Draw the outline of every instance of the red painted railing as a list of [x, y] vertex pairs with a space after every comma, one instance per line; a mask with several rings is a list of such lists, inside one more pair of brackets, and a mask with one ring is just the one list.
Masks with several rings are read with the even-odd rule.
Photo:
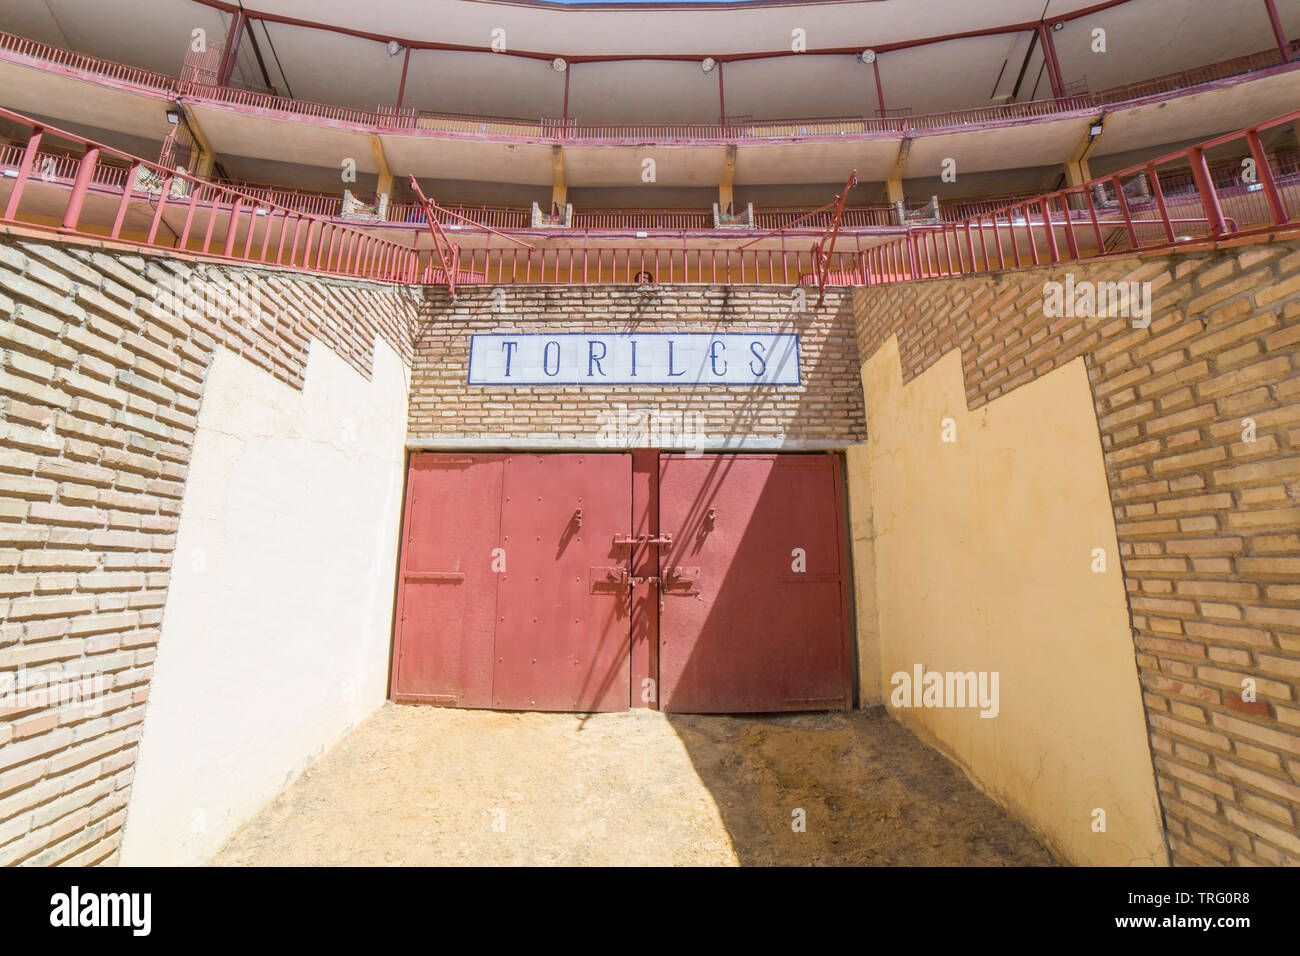
[[279, 187], [273, 185], [217, 178], [214, 182], [266, 202], [274, 203], [293, 210], [325, 218], [338, 218], [342, 210], [342, 195], [322, 192]]
[[990, 197], [981, 197], [939, 202], [940, 218], [946, 222], [959, 222], [968, 218], [1006, 208], [1011, 203], [1032, 198], [1037, 194], [1028, 192], [1007, 194]]
[[[538, 119], [430, 113], [411, 109], [396, 111], [389, 107], [361, 110], [221, 87], [193, 85], [187, 89], [195, 97], [255, 109], [276, 111], [377, 128], [412, 131], [427, 130], [486, 137], [507, 136], [559, 141], [678, 140], [710, 140], [733, 141], [803, 137], [853, 136], [950, 128], [1029, 119], [1098, 108], [1125, 100], [1175, 92], [1284, 64], [1279, 51], [1272, 49], [1103, 91], [1074, 93], [1056, 98], [913, 115], [901, 110], [884, 117], [824, 117], [733, 121], [725, 123], [635, 124], [580, 124], [575, 119], [545, 118]], [[1292, 45], [1288, 62], [1300, 56], [1300, 41]]]
[[[41, 170], [42, 142], [51, 138], [78, 145], [85, 152], [51, 179], [71, 179], [71, 188], [58, 190], [65, 204], [57, 233], [123, 240], [127, 218], [133, 214], [146, 238], [125, 234], [132, 245], [148, 249], [293, 268], [306, 271], [390, 281], [413, 282], [421, 267], [415, 248], [384, 240], [364, 231], [283, 206], [229, 187], [204, 181], [0, 108], [0, 118], [32, 130], [19, 158], [15, 175], [0, 178], [0, 195], [5, 201], [0, 223], [23, 224], [23, 199], [39, 192], [48, 203]], [[110, 200], [115, 213], [108, 231], [89, 229], [83, 221], [83, 208], [90, 197], [101, 204]], [[126, 163], [119, 182], [116, 173], [102, 174], [105, 156]], [[159, 241], [165, 228], [171, 241]]]
[[[1085, 92], [1035, 101], [913, 115], [897, 109], [882, 117], [827, 117], [757, 120], [746, 117], [723, 124], [579, 124], [573, 119], [472, 116], [384, 106], [368, 110], [287, 98], [262, 92], [212, 85], [210, 74], [189, 66], [180, 78], [58, 48], [0, 31], [0, 56], [53, 66], [173, 95], [178, 93], [251, 110], [265, 110], [378, 129], [401, 131], [429, 131], [489, 138], [504, 136], [556, 141], [611, 140], [713, 140], [734, 141], [797, 137], [855, 136], [957, 127], [1040, 117], [1095, 108], [1137, 98], [1170, 93], [1281, 65], [1285, 60], [1275, 48], [1098, 92]], [[1290, 45], [1288, 61], [1300, 56], [1299, 40]]]
[[593, 230], [641, 230], [696, 231], [712, 230], [714, 226], [712, 212], [703, 210], [677, 209], [594, 209], [590, 210], [574, 210], [571, 228]]
[[1290, 47], [1288, 59], [1284, 60], [1280, 51], [1274, 48], [1214, 63], [1124, 85], [1093, 94], [1094, 103], [1099, 106], [1166, 93], [1278, 66], [1294, 58], [1300, 47], [1300, 43], [1293, 43]]
[[[383, 240], [366, 231], [274, 202], [270, 197], [195, 178], [0, 107], [0, 119], [32, 130], [23, 146], [6, 146], [1, 158], [12, 172], [0, 177], [1, 223], [67, 236], [115, 240], [144, 250], [385, 281], [442, 283], [447, 280], [430, 251]], [[454, 254], [457, 283], [722, 283], [810, 283], [816, 267], [812, 251], [805, 249], [734, 249], [702, 247], [611, 246], [585, 240], [580, 244], [568, 243], [558, 248], [476, 248]], [[831, 285], [865, 281], [863, 253], [858, 248], [830, 256]], [[24, 220], [24, 201], [36, 197], [39, 218], [47, 215], [52, 194], [61, 197], [63, 211], [57, 228]], [[89, 200], [114, 214], [108, 228], [88, 226], [84, 208]], [[84, 150], [79, 158], [48, 149], [51, 138]], [[57, 165], [49, 177], [42, 177], [40, 163], [48, 155]]]
[[[866, 251], [869, 282], [875, 284], [996, 271], [1005, 268], [1172, 247], [1187, 241], [1263, 233], [1280, 227], [1300, 224], [1300, 175], [1270, 160], [1260, 140], [1260, 132], [1300, 120], [1299, 109], [1269, 121], [1098, 179], [978, 214], [957, 223], [909, 228], [907, 235]], [[1204, 152], [1231, 145], [1251, 159], [1254, 172], [1240, 181], [1214, 182]], [[1191, 167], [1192, 189], [1166, 193], [1165, 182], [1176, 182], [1182, 167]], [[1172, 167], [1173, 177], [1160, 167]]]
[[[32, 176], [45, 182], [68, 184], [73, 182], [80, 163], [79, 157], [48, 151], [38, 150], [33, 161]], [[96, 185], [119, 188], [123, 186], [129, 171], [127, 167], [100, 162], [96, 167], [91, 181]], [[0, 168], [19, 169], [26, 148], [23, 144], [0, 143]]]
[[[755, 249], [639, 246], [631, 247], [596, 245], [585, 242], [556, 248], [490, 248], [462, 252], [457, 284], [633, 284], [647, 286], [655, 284], [740, 284], [815, 285], [816, 258], [811, 250]], [[865, 284], [865, 253], [847, 250], [830, 255], [828, 286]], [[423, 271], [423, 281], [441, 284], [440, 268], [431, 262]]]
[[[446, 205], [443, 210], [454, 215], [439, 215], [439, 221], [446, 226], [460, 228], [460, 222], [455, 216], [462, 217], [489, 228], [502, 230], [527, 229], [531, 222], [531, 208], [484, 205]], [[387, 223], [397, 223], [421, 225], [425, 224], [425, 213], [418, 203], [401, 202], [389, 205], [386, 218]]]
[[29, 60], [128, 84], [144, 87], [154, 91], [173, 93], [177, 87], [177, 79], [168, 75], [123, 64], [103, 58], [81, 54], [6, 32], [0, 31], [0, 53], [12, 59]]

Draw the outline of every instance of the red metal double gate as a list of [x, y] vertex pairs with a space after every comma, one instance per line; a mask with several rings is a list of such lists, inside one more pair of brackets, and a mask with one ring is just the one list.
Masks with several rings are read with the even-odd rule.
[[845, 541], [839, 458], [831, 455], [721, 454], [692, 456], [639, 451], [628, 453], [485, 454], [418, 453], [411, 456], [404, 522], [392, 676], [393, 699], [474, 708], [592, 712], [646, 706], [679, 712], [758, 712], [849, 708], [852, 700]]

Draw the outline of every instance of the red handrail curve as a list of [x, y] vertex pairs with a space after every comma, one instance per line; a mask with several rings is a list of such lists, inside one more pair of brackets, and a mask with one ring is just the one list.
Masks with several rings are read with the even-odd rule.
[[[41, 145], [47, 135], [83, 146], [85, 153], [54, 173], [50, 179], [71, 179], [60, 226], [52, 229], [57, 233], [105, 238], [103, 234], [86, 229], [81, 223], [83, 206], [94, 186], [98, 197], [110, 196], [116, 200], [116, 215], [106, 238], [121, 241], [125, 220], [133, 201], [153, 210], [146, 240], [126, 240], [142, 248], [299, 269], [311, 272], [402, 282], [415, 281], [419, 267], [417, 250], [333, 221], [292, 209], [223, 185], [204, 181], [0, 107], [0, 117], [32, 129], [21, 156], [9, 190], [0, 222], [28, 225], [19, 218], [23, 197], [30, 185], [42, 183]], [[184, 225], [172, 245], [157, 241], [167, 207], [184, 213]], [[102, 156], [110, 156], [129, 164], [122, 177], [100, 175]]]
[[[869, 249], [865, 254], [870, 285], [998, 271], [1005, 268], [1169, 248], [1199, 237], [1216, 240], [1232, 236], [1258, 234], [1300, 223], [1300, 174], [1274, 167], [1261, 142], [1259, 132], [1300, 120], [1300, 109], [1279, 117], [1084, 183], [1015, 202], [953, 223], [908, 228], [906, 236]], [[1204, 151], [1240, 141], [1247, 155], [1245, 180], [1215, 184]], [[1162, 177], [1159, 167], [1175, 163], [1191, 166], [1192, 190], [1165, 192], [1176, 177]]]
[[[1203, 235], [1213, 239], [1264, 232], [1300, 222], [1300, 170], [1293, 160], [1274, 162], [1262, 147], [1259, 132], [1300, 120], [1300, 110], [1074, 187], [1016, 200], [957, 222], [908, 226], [904, 237], [864, 250], [859, 232], [852, 251], [834, 252], [822, 263], [809, 249], [763, 248], [740, 250], [689, 244], [683, 235], [680, 245], [608, 245], [583, 235], [582, 241], [537, 248], [491, 248], [491, 228], [487, 247], [468, 250], [449, 267], [458, 284], [527, 282], [531, 283], [670, 282], [806, 284], [825, 277], [828, 285], [887, 282], [991, 271], [1027, 263], [1056, 262], [1166, 247]], [[67, 193], [60, 227], [35, 226], [57, 234], [106, 238], [82, 224], [82, 207], [89, 196], [112, 199], [117, 213], [107, 237], [145, 249], [395, 282], [446, 282], [448, 270], [421, 250], [221, 184], [206, 182], [1, 108], [0, 117], [34, 130], [24, 146], [0, 146], [0, 160], [18, 167], [0, 181], [10, 187], [0, 222], [33, 226], [20, 218], [24, 193], [51, 182]], [[1233, 143], [1243, 144], [1251, 164], [1238, 176], [1224, 166], [1213, 176], [1204, 151]], [[124, 220], [132, 204], [149, 209], [150, 227], [145, 240], [123, 237]], [[157, 241], [167, 208], [185, 221], [173, 243]], [[73, 158], [48, 148], [49, 136], [80, 145], [86, 153]], [[125, 165], [107, 165], [105, 156]]]

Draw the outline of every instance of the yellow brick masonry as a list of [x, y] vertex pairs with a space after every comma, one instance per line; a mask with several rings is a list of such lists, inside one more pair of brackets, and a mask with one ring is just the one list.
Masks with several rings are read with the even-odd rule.
[[[953, 348], [961, 348], [968, 404], [975, 408], [1081, 355], [1087, 364], [1111, 491], [1156, 775], [1173, 861], [1183, 864], [1300, 864], [1300, 241], [1275, 240], [1197, 252], [1013, 270], [1001, 274], [865, 288], [855, 292], [859, 351], [865, 360], [897, 332], [905, 382]], [[1151, 282], [1151, 327], [1134, 329], [1127, 319], [1048, 318], [1043, 311], [1044, 282], [1063, 282], [1068, 271], [1077, 281]], [[1242, 700], [1245, 679], [1256, 683], [1257, 701]]]
[[[29, 695], [0, 706], [0, 864], [115, 863], [159, 634], [186, 474], [207, 369], [216, 348], [229, 348], [297, 389], [302, 386], [309, 342], [316, 337], [369, 377], [377, 335], [410, 362], [416, 305], [412, 291], [374, 283], [314, 279], [283, 271], [242, 269], [112, 252], [91, 246], [9, 238], [0, 241], [0, 676], [38, 670], [56, 678], [102, 677], [104, 694], [93, 710]], [[207, 290], [242, 290], [250, 316], [203, 305], [226, 301]], [[193, 300], [166, 298], [177, 281], [199, 296]]]

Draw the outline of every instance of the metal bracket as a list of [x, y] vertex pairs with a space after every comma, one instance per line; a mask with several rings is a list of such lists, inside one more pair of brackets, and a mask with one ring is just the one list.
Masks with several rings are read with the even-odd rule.
[[624, 567], [590, 567], [589, 572], [589, 585], [590, 593], [610, 593], [613, 589], [627, 586], [629, 575], [628, 569]]
[[643, 544], [650, 546], [671, 546], [673, 541], [671, 533], [664, 533], [658, 536], [651, 536], [647, 534], [635, 536], [625, 536], [617, 535], [613, 536], [612, 543], [614, 547]]
[[677, 566], [666, 569], [663, 580], [663, 591], [679, 595], [691, 595], [701, 593], [698, 584], [701, 573], [701, 567], [682, 567]]

